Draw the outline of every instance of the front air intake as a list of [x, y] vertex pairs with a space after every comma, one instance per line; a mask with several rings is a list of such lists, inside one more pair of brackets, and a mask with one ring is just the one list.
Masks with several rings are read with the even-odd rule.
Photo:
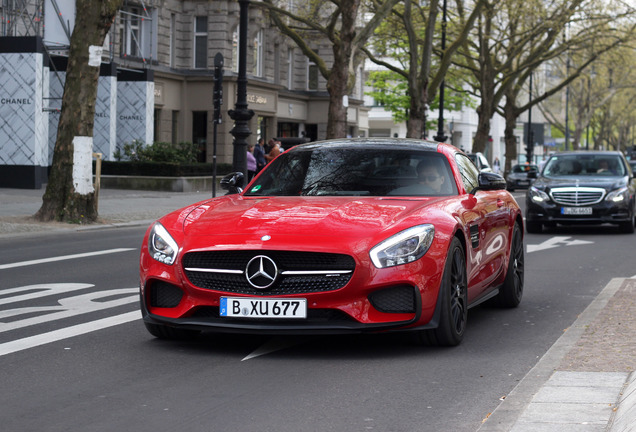
[[369, 300], [375, 309], [381, 312], [388, 313], [415, 313], [416, 303], [415, 290], [412, 286], [406, 285], [401, 285], [382, 289], [369, 295]]
[[150, 286], [150, 307], [171, 308], [177, 307], [180, 302], [183, 294], [181, 289], [171, 284], [160, 281], [155, 281]]

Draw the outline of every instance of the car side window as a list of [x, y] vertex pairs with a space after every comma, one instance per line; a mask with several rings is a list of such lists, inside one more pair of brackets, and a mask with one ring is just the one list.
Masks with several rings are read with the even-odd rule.
[[472, 161], [467, 157], [462, 154], [457, 153], [456, 156], [456, 160], [461, 176], [462, 181], [467, 192], [471, 192], [474, 188], [478, 187], [479, 182], [478, 180], [479, 172]]

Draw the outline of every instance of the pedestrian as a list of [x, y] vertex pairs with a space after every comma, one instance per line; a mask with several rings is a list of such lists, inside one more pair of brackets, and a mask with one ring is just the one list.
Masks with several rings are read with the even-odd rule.
[[270, 162], [277, 157], [280, 153], [280, 145], [281, 145], [280, 141], [274, 141], [273, 146], [270, 150], [265, 156], [265, 160], [266, 159], [268, 163]]
[[500, 162], [498, 158], [495, 158], [494, 162], [493, 163], [493, 171], [498, 174], [500, 173]]
[[267, 163], [265, 156], [266, 153], [264, 149], [264, 138], [260, 137], [258, 141], [256, 146], [254, 148], [253, 155], [256, 161], [256, 173], [258, 173]]
[[256, 172], [257, 167], [257, 163], [254, 154], [255, 145], [249, 144], [247, 150], [247, 164], [248, 182], [252, 180]]

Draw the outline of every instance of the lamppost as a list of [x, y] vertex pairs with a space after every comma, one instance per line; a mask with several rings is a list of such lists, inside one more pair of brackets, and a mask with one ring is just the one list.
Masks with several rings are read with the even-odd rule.
[[[437, 134], [434, 138], [435, 141], [442, 142], [446, 141], [448, 137], [444, 135], [444, 119], [443, 115], [444, 105], [444, 93], [445, 83], [443, 79], [440, 84], [439, 95], [439, 106], [438, 129]], [[446, 10], [447, 12], [446, 0], [443, 0], [443, 7], [442, 28], [441, 43], [442, 59], [444, 54], [445, 49], [446, 37], [446, 25], [447, 17]]]
[[[528, 110], [528, 126], [526, 154], [526, 158], [528, 163], [532, 163], [534, 148], [534, 135], [532, 127], [532, 104]], [[533, 74], [531, 71], [529, 79], [529, 101], [532, 102], [533, 82]]]
[[247, 99], [247, 82], [246, 73], [247, 51], [247, 37], [248, 11], [250, 0], [238, 0], [240, 11], [239, 34], [238, 67], [237, 90], [237, 97], [235, 105], [235, 109], [228, 112], [230, 118], [234, 120], [234, 127], [230, 132], [234, 138], [233, 145], [234, 149], [233, 158], [233, 170], [243, 172], [245, 180], [247, 178], [247, 139], [251, 134], [249, 127], [249, 122], [254, 115], [254, 112], [248, 108]]

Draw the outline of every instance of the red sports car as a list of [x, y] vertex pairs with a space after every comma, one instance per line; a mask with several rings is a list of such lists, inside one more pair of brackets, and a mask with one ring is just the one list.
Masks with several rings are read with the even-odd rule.
[[299, 334], [412, 331], [423, 344], [459, 345], [465, 333], [468, 308], [490, 299], [505, 307], [516, 307], [522, 298], [524, 278], [523, 219], [517, 203], [507, 191], [505, 179], [494, 173], [480, 173], [466, 155], [453, 146], [420, 140], [392, 139], [345, 139], [303, 144], [286, 151], [268, 165], [245, 189], [240, 191], [241, 173], [232, 174], [221, 181], [231, 194], [193, 204], [162, 217], [148, 229], [142, 245], [140, 261], [141, 310], [148, 332], [159, 338], [180, 338], [202, 331], [283, 334]]

